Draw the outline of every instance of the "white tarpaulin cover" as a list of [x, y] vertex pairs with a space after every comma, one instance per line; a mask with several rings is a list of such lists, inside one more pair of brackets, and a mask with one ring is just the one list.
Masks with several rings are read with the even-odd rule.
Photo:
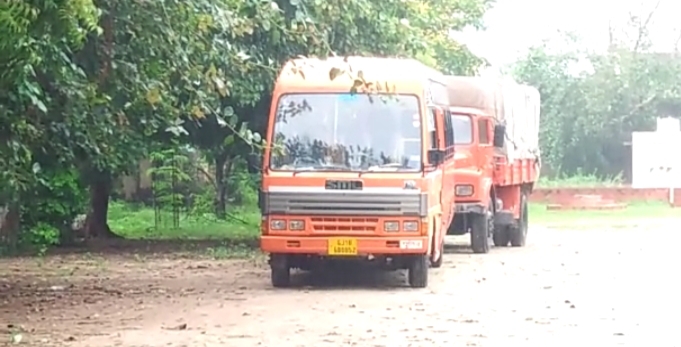
[[466, 107], [478, 109], [490, 114], [501, 124], [505, 124], [507, 133], [505, 149], [509, 160], [529, 158], [536, 158], [540, 156], [539, 145], [540, 96], [536, 88], [520, 84], [509, 78], [479, 77], [447, 76], [450, 105], [456, 107]]

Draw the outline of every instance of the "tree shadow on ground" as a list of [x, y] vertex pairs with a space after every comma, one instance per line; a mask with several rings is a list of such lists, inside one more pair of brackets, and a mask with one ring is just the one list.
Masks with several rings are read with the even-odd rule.
[[[259, 240], [256, 238], [245, 238], [241, 239], [210, 239], [206, 240], [198, 239], [194, 240], [182, 239], [145, 240], [141, 239], [94, 239], [62, 246], [56, 246], [49, 249], [45, 254], [46, 256], [59, 255], [97, 254], [106, 255], [136, 255], [192, 253], [205, 251], [209, 249], [220, 249], [246, 251], [259, 249]], [[5, 258], [32, 256], [36, 255], [35, 250], [25, 250], [7, 254]]]

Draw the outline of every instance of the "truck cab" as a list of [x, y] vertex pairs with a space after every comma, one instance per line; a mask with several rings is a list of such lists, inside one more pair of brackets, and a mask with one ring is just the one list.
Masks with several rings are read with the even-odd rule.
[[[446, 86], [438, 79], [441, 75], [415, 61], [402, 59], [349, 57], [341, 58], [293, 60], [284, 67], [275, 85], [267, 135], [268, 146], [264, 152], [262, 185], [259, 198], [262, 215], [261, 248], [270, 255], [271, 280], [274, 287], [289, 286], [291, 269], [309, 270], [317, 264], [330, 260], [360, 259], [376, 263], [388, 269], [408, 269], [408, 283], [414, 287], [426, 287], [429, 265], [441, 265], [446, 226], [453, 217], [453, 194], [441, 194], [444, 185], [453, 183], [453, 170], [445, 180], [447, 163], [453, 166], [453, 146], [447, 156], [444, 111], [448, 104]], [[361, 84], [365, 86], [386, 85], [384, 91], [354, 90]], [[330, 78], [329, 71], [334, 69], [361, 71]], [[395, 71], [412, 71], [396, 75]]]
[[[503, 132], [503, 128], [496, 127], [494, 118], [477, 109], [462, 107], [449, 107], [449, 114], [452, 119], [455, 136], [456, 151], [455, 162], [456, 169], [455, 174], [456, 186], [455, 184], [456, 217], [448, 230], [451, 235], [462, 235], [470, 232], [472, 228], [493, 228], [494, 212], [501, 206], [490, 198], [493, 194], [493, 178], [495, 171], [495, 153], [503, 144], [503, 136], [496, 136], [499, 140], [495, 143], [495, 130]], [[484, 253], [488, 251], [487, 240], [480, 240], [475, 233], [471, 233], [471, 245], [476, 253]], [[483, 221], [488, 225], [478, 226]]]

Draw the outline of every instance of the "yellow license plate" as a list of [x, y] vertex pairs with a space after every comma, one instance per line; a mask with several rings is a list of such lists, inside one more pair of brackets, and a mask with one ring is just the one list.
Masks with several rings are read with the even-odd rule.
[[330, 239], [328, 242], [328, 254], [334, 256], [352, 256], [358, 254], [357, 239], [339, 238], [334, 239]]

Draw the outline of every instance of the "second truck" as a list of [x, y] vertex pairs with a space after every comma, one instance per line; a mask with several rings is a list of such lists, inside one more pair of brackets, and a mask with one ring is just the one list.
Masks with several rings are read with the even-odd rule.
[[472, 250], [476, 253], [487, 253], [491, 245], [520, 247], [525, 246], [528, 228], [528, 199], [538, 178], [541, 166], [539, 146], [540, 94], [535, 88], [504, 78], [447, 76], [450, 106], [448, 112], [453, 124], [455, 136], [455, 203], [456, 207], [455, 218], [448, 230], [449, 235], [463, 235], [469, 232]]

